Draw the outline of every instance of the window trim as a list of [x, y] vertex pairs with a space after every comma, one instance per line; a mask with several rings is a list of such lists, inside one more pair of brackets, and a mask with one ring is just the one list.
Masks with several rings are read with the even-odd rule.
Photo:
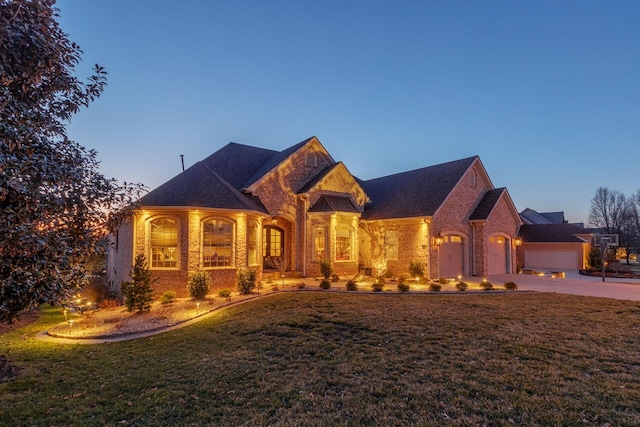
[[[354, 237], [353, 228], [345, 225], [341, 225], [336, 227], [334, 234], [335, 238], [334, 243], [334, 252], [333, 257], [335, 262], [352, 262], [354, 257], [353, 250], [353, 241]], [[344, 230], [348, 231], [349, 234], [348, 239], [349, 239], [348, 246], [348, 259], [338, 259], [338, 235], [339, 231], [343, 231]]]
[[[157, 216], [148, 219], [145, 226], [146, 232], [146, 251], [149, 268], [151, 270], [158, 270], [173, 271], [181, 269], [181, 247], [180, 240], [181, 236], [179, 219], [168, 216]], [[176, 230], [175, 262], [175, 266], [155, 266], [153, 258], [153, 247], [151, 240], [153, 223], [161, 220], [166, 220], [171, 221], [175, 224]]]
[[[397, 229], [389, 229], [384, 231], [384, 250], [385, 256], [388, 261], [397, 261], [399, 258], [399, 234]], [[395, 256], [393, 257], [389, 255], [389, 246], [390, 248], [388, 236], [391, 232], [395, 234]]]
[[[213, 216], [202, 219], [200, 226], [200, 238], [199, 242], [200, 262], [200, 268], [207, 270], [215, 270], [235, 268], [235, 253], [236, 249], [235, 246], [237, 241], [236, 232], [236, 225], [235, 221], [225, 217]], [[229, 261], [228, 265], [205, 266], [205, 224], [211, 221], [222, 221], [231, 225], [231, 242], [229, 246], [230, 249], [229, 254]], [[217, 247], [227, 247], [225, 246], [214, 246]]]

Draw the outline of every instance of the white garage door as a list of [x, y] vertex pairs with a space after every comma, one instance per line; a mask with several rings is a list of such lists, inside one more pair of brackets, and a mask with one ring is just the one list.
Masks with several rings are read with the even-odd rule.
[[463, 242], [462, 237], [453, 235], [444, 236], [444, 241], [439, 249], [440, 265], [440, 277], [451, 278], [464, 274], [463, 261]]
[[507, 256], [506, 239], [503, 237], [490, 237], [488, 245], [488, 274], [490, 275], [507, 273]]
[[577, 252], [571, 251], [525, 251], [525, 266], [528, 268], [555, 269], [561, 270], [566, 269], [578, 269], [581, 267], [578, 263], [579, 258]]

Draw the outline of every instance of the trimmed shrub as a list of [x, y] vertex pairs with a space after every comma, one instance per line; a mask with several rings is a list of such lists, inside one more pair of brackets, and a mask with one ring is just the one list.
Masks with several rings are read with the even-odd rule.
[[175, 291], [167, 291], [162, 294], [162, 295], [160, 299], [160, 303], [163, 304], [168, 304], [174, 302], [176, 295], [177, 295]]
[[408, 283], [404, 282], [399, 282], [397, 286], [399, 291], [402, 292], [408, 292], [410, 288], [410, 286]]
[[438, 279], [438, 283], [441, 284], [445, 284], [447, 283], [447, 279], [446, 278], [442, 278], [442, 277]]
[[424, 265], [419, 261], [410, 261], [409, 271], [412, 277], [420, 277], [424, 276]]
[[331, 283], [329, 280], [325, 279], [320, 282], [319, 287], [324, 290], [327, 290], [331, 288]]
[[121, 290], [125, 300], [125, 304], [128, 311], [135, 311], [139, 313], [151, 311], [150, 310], [154, 292], [152, 286], [155, 281], [152, 277], [144, 255], [141, 254], [136, 256], [134, 265], [130, 274], [133, 282], [121, 282]]
[[389, 269], [387, 269], [384, 274], [383, 277], [387, 279], [390, 279], [394, 277], [394, 276], [391, 270]]
[[438, 283], [431, 283], [429, 287], [429, 291], [433, 292], [437, 292], [441, 291], [442, 285]]
[[320, 271], [325, 280], [327, 280], [331, 277], [332, 273], [332, 265], [330, 261], [328, 260], [320, 260], [319, 265]]
[[372, 290], [376, 292], [382, 292], [384, 289], [384, 281], [380, 282], [381, 281], [377, 281], [373, 284], [372, 285]]
[[340, 277], [336, 274], [332, 274], [331, 276], [331, 280], [332, 282], [336, 282], [340, 280]]
[[456, 283], [455, 287], [458, 291], [462, 291], [463, 292], [467, 290], [468, 286], [469, 285], [465, 282], [461, 282], [463, 281]]
[[228, 289], [223, 289], [218, 292], [218, 297], [227, 299], [228, 300], [232, 299], [231, 298], [231, 291]]
[[299, 289], [303, 289], [305, 288], [305, 284], [304, 282], [300, 282], [296, 284], [296, 287]]
[[409, 282], [410, 276], [406, 273], [402, 273], [398, 278], [398, 283], [400, 284], [404, 284]]
[[196, 270], [190, 274], [187, 285], [187, 290], [190, 296], [194, 300], [200, 300], [205, 298], [209, 291], [211, 280], [208, 272], [204, 270]]
[[236, 280], [236, 286], [239, 292], [244, 295], [249, 295], [256, 287], [256, 271], [251, 268], [241, 268], [243, 267], [237, 269]]
[[513, 281], [509, 281], [504, 283], [504, 288], [508, 290], [516, 290], [518, 289], [518, 285], [514, 282]]
[[355, 281], [353, 280], [349, 280], [346, 284], [346, 289], [349, 291], [357, 291], [358, 289], [358, 287]]
[[480, 287], [484, 290], [492, 290], [493, 288], [493, 287], [492, 283], [486, 280], [484, 280], [480, 283]]

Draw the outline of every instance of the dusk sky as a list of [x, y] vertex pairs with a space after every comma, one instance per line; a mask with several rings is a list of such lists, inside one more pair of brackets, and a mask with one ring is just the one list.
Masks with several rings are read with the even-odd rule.
[[479, 154], [496, 188], [506, 185], [519, 211], [529, 207], [541, 212], [564, 211], [569, 222], [587, 222], [590, 201], [599, 185], [630, 194], [640, 189], [640, 1], [271, 1], [59, 0], [61, 27], [85, 52], [77, 73], [84, 78], [96, 62], [109, 72], [105, 94], [75, 117], [69, 127], [70, 138], [99, 152], [103, 174], [124, 181], [141, 182], [153, 189], [181, 171], [180, 154], [188, 167], [232, 141], [281, 151], [315, 134], [335, 159], [343, 162], [354, 176], [369, 179]]

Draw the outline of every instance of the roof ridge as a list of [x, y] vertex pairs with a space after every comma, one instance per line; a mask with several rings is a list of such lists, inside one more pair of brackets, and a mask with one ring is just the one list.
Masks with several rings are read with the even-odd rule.
[[448, 165], [455, 163], [461, 163], [465, 161], [470, 161], [468, 160], [479, 158], [478, 155], [468, 157], [464, 158], [450, 161], [428, 166], [426, 166], [406, 171], [398, 172], [391, 174], [369, 179], [370, 180], [363, 180], [364, 183], [369, 182], [381, 179], [386, 178], [403, 175], [415, 172], [422, 171], [429, 169], [443, 166]]

